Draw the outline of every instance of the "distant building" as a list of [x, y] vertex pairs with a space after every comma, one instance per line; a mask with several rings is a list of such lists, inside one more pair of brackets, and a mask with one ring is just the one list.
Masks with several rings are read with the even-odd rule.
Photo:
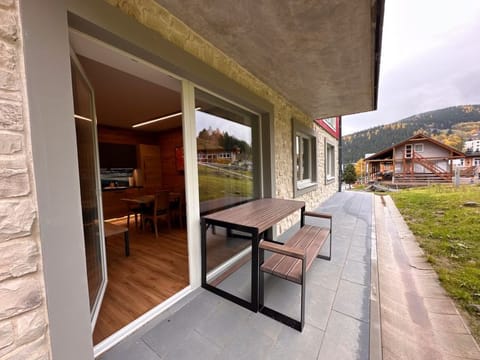
[[451, 182], [454, 168], [452, 163], [456, 159], [462, 159], [465, 157], [463, 153], [423, 134], [417, 134], [391, 147], [370, 156], [365, 159], [370, 182], [371, 181], [390, 181], [393, 183], [425, 184], [443, 182]]
[[465, 141], [464, 145], [464, 149], [465, 154], [472, 153], [480, 153], [480, 139], [474, 139], [476, 140], [471, 140]]

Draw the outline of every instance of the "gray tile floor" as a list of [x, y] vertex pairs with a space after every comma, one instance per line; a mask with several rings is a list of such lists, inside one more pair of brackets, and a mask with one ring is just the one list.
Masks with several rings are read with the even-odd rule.
[[[341, 192], [336, 194], [318, 208], [322, 211], [333, 214], [333, 234], [332, 261], [316, 260], [307, 275], [306, 325], [301, 333], [258, 313], [254, 313], [202, 289], [196, 290], [183, 305], [164, 313], [162, 321], [146, 326], [98, 358], [103, 360], [206, 359], [369, 359], [369, 345], [370, 246], [371, 241], [373, 201], [370, 193]], [[265, 280], [265, 304], [270, 306], [299, 317], [300, 289], [298, 285], [272, 277]]]

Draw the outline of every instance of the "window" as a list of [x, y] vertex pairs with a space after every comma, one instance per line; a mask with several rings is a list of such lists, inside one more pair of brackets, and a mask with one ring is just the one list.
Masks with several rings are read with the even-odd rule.
[[256, 131], [259, 121], [258, 115], [197, 88], [195, 92], [196, 100], [196, 112], [198, 175], [200, 202], [200, 211], [202, 215], [224, 208], [233, 206], [258, 197], [260, 185], [256, 171], [258, 167], [258, 161], [256, 157], [258, 138]]
[[293, 121], [293, 158], [294, 162], [293, 166], [294, 170], [294, 192], [295, 196], [301, 195], [308, 191], [313, 190], [316, 185], [316, 139], [313, 130], [302, 125], [295, 121]]
[[411, 158], [412, 156], [412, 146], [411, 144], [407, 144], [406, 146], [405, 144], [405, 158]]
[[335, 117], [331, 117], [333, 118], [329, 118], [323, 119], [324, 122], [328, 124], [331, 128], [335, 130], [336, 128], [336, 124], [337, 118]]
[[333, 181], [335, 178], [335, 148], [332, 144], [326, 143], [326, 152], [325, 167], [326, 181], [327, 183]]
[[414, 151], [417, 152], [422, 152], [424, 151], [424, 147], [423, 143], [418, 143], [420, 144], [415, 144], [414, 147]]

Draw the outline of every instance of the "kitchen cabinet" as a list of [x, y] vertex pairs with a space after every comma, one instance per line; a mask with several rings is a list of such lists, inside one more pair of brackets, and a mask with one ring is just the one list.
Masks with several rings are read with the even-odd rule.
[[162, 188], [162, 159], [160, 146], [154, 145], [140, 144], [138, 148], [139, 160], [140, 167], [142, 171], [143, 177], [143, 182], [141, 185], [148, 191], [160, 189]]

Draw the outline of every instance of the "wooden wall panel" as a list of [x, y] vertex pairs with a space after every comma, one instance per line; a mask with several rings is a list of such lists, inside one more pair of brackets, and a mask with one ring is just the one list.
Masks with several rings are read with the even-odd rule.
[[183, 146], [182, 128], [178, 128], [167, 132], [161, 133], [158, 137], [158, 141], [160, 145], [162, 160], [162, 173], [163, 187], [171, 189], [180, 192], [184, 192], [185, 187], [184, 172], [177, 170], [175, 159], [175, 148], [179, 146]]
[[98, 142], [124, 144], [157, 144], [157, 134], [144, 132], [125, 129], [103, 126], [99, 125], [97, 128], [98, 134]]

